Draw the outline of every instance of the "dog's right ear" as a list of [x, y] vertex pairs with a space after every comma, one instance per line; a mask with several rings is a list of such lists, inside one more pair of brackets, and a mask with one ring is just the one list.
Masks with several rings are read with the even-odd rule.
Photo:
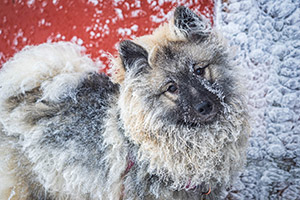
[[119, 52], [122, 63], [125, 69], [125, 71], [133, 70], [137, 70], [138, 72], [142, 71], [145, 67], [149, 66], [148, 63], [148, 52], [141, 46], [129, 40], [124, 40], [126, 41], [122, 41], [119, 46]]

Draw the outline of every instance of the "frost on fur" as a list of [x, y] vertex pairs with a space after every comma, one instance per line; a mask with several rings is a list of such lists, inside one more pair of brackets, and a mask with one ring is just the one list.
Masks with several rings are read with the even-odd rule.
[[81, 54], [82, 48], [69, 43], [44, 44], [24, 49], [5, 65], [0, 72], [1, 83], [0, 88], [0, 121], [3, 128], [1, 135], [5, 140], [13, 153], [9, 153], [11, 167], [16, 173], [12, 175], [12, 186], [17, 197], [23, 197], [29, 199], [200, 199], [218, 199], [223, 189], [229, 186], [245, 161], [245, 152], [249, 130], [248, 117], [243, 100], [238, 73], [228, 54], [228, 49], [219, 34], [202, 19], [186, 8], [180, 7], [175, 10], [173, 19], [160, 27], [151, 34], [120, 43], [119, 54], [113, 61], [112, 78], [98, 73], [94, 63], [90, 58]]

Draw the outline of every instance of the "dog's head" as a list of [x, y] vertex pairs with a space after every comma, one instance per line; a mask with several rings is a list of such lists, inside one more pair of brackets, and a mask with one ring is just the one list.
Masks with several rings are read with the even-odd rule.
[[[238, 80], [239, 76], [236, 71], [236, 67], [232, 65], [231, 60], [228, 54], [229, 50], [223, 40], [205, 19], [201, 18], [187, 8], [181, 6], [176, 9], [172, 20], [155, 30], [153, 34], [144, 36], [131, 41], [127, 40], [120, 43], [119, 50], [119, 56], [115, 61], [115, 66], [112, 78], [121, 85], [119, 102], [121, 118], [124, 124], [125, 134], [134, 142], [140, 146], [140, 159], [149, 161], [149, 171], [159, 174], [165, 178], [172, 179], [173, 186], [183, 188], [188, 181], [197, 184], [209, 182], [213, 179], [217, 182], [228, 181], [231, 173], [240, 165], [244, 152], [244, 148], [247, 135], [247, 116], [245, 112]], [[237, 163], [231, 165], [232, 159]]]

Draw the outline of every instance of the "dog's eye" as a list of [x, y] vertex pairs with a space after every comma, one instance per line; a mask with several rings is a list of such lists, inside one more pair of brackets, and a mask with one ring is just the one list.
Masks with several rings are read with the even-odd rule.
[[203, 76], [205, 72], [205, 68], [200, 68], [200, 67], [196, 69], [195, 68], [194, 73], [197, 75]]
[[174, 83], [172, 83], [168, 86], [167, 91], [171, 93], [176, 93], [178, 89], [177, 85]]
[[195, 74], [200, 76], [204, 76], [205, 74], [206, 69], [209, 65], [202, 66], [200, 65], [195, 65], [194, 68], [194, 72]]

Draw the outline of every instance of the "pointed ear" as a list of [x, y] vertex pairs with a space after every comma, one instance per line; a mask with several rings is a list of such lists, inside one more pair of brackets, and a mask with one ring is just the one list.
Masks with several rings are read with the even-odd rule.
[[119, 46], [119, 52], [125, 71], [135, 68], [140, 71], [147, 65], [148, 67], [148, 54], [146, 50], [141, 46], [129, 40], [125, 40], [121, 42]]
[[210, 24], [207, 22], [203, 21], [203, 19], [201, 18], [189, 9], [183, 6], [178, 6], [180, 7], [177, 7], [174, 13], [174, 24], [184, 35], [187, 39], [200, 42], [206, 39], [209, 34], [210, 34], [211, 30]]

